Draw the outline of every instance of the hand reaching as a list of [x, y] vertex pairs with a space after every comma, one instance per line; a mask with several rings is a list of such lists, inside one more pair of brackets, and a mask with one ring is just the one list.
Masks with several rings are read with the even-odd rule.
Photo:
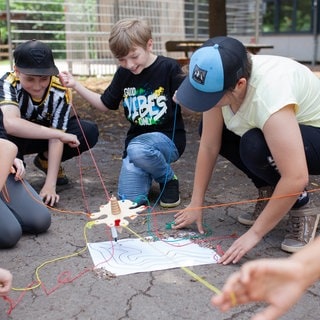
[[41, 190], [40, 192], [40, 196], [45, 204], [50, 206], [52, 207], [57, 203], [59, 202], [59, 196], [56, 192], [55, 187], [49, 187], [45, 184]]
[[71, 147], [74, 148], [79, 146], [80, 144], [80, 143], [76, 135], [67, 133], [64, 133], [60, 139], [61, 142], [66, 143]]
[[8, 294], [11, 289], [12, 283], [12, 274], [8, 270], [0, 268], [0, 296], [4, 296], [8, 295]]
[[189, 204], [186, 208], [178, 212], [174, 217], [175, 219], [174, 224], [172, 228], [174, 229], [178, 229], [186, 227], [191, 224], [195, 222], [197, 226], [199, 233], [204, 234], [204, 231], [202, 221], [202, 209], [200, 208], [196, 208]]
[[76, 82], [76, 81], [70, 72], [66, 71], [62, 71], [64, 72], [60, 72], [59, 77], [60, 81], [62, 85], [69, 88], [73, 88], [75, 86]]
[[224, 286], [220, 295], [212, 297], [211, 301], [213, 305], [218, 307], [222, 311], [226, 311], [238, 304], [244, 304], [252, 302], [264, 301], [270, 305], [254, 316], [251, 320], [273, 320], [277, 319], [286, 312], [289, 308], [293, 306], [303, 293], [305, 289], [303, 281], [303, 264], [289, 259], [261, 259], [246, 263], [242, 266], [241, 270], [231, 275]]
[[256, 233], [250, 229], [235, 241], [233, 243], [220, 259], [219, 262], [225, 265], [231, 263], [235, 263], [239, 262], [241, 258], [255, 246], [261, 239], [262, 238], [258, 237]]
[[25, 174], [26, 173], [24, 164], [22, 160], [18, 158], [15, 158], [13, 164], [13, 165], [11, 169], [11, 173], [15, 174], [15, 179], [16, 181], [21, 180], [24, 178]]

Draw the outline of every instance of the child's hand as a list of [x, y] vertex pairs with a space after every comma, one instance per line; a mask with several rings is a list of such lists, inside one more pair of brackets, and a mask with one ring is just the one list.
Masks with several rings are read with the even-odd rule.
[[9, 292], [11, 288], [12, 284], [12, 274], [8, 270], [0, 268], [0, 296], [6, 296]]
[[11, 173], [15, 174], [15, 180], [22, 180], [25, 175], [25, 168], [22, 160], [18, 158], [15, 158], [13, 164], [12, 168], [11, 169]]
[[76, 135], [67, 133], [64, 133], [62, 137], [60, 139], [61, 142], [66, 143], [71, 147], [74, 148], [79, 146], [80, 144], [80, 143]]
[[191, 204], [189, 204], [186, 208], [180, 211], [174, 215], [175, 221], [174, 219], [174, 224], [171, 228], [176, 229], [184, 228], [190, 225], [195, 222], [197, 224], [198, 230], [200, 234], [204, 234], [205, 233], [202, 222], [202, 209], [199, 207], [195, 207]]
[[180, 105], [180, 106], [185, 113], [188, 114], [193, 114], [194, 112], [187, 108], [186, 109], [183, 105], [182, 106], [178, 100], [176, 95], [177, 91], [176, 90], [172, 98], [172, 99], [176, 104]]
[[176, 96], [177, 90], [176, 90], [172, 98], [175, 103], [178, 104], [179, 104], [179, 102]]
[[70, 88], [74, 88], [76, 81], [73, 77], [71, 73], [67, 71], [62, 71], [64, 72], [60, 72], [59, 77], [61, 84], [66, 87]]
[[51, 207], [52, 207], [57, 203], [59, 202], [59, 196], [56, 192], [55, 187], [49, 187], [46, 185], [45, 184], [40, 192], [40, 196], [45, 204]]
[[220, 294], [211, 298], [212, 304], [224, 312], [237, 305], [246, 304], [252, 302], [258, 302], [265, 301], [268, 305], [264, 309], [259, 311], [252, 319], [276, 320], [297, 302], [305, 290], [305, 278], [309, 278], [304, 274], [305, 264], [299, 261], [293, 261], [293, 259], [262, 259], [251, 261], [244, 264], [239, 271], [230, 275]]

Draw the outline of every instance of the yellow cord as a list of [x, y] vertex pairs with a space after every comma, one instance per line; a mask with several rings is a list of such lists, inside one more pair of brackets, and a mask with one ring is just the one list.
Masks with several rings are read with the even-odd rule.
[[[210, 290], [217, 294], [220, 294], [221, 292], [219, 289], [211, 284], [195, 273], [188, 268], [186, 267], [179, 267], [185, 272], [196, 280], [203, 284], [205, 286]], [[134, 231], [127, 226], [124, 226], [124, 227], [138, 238], [147, 243], [151, 245], [149, 241], [142, 237]]]
[[[28, 291], [33, 290], [41, 286], [42, 282], [39, 273], [42, 268], [49, 264], [59, 261], [74, 257], [80, 255], [86, 251], [88, 247], [88, 241], [86, 232], [87, 228], [91, 228], [95, 225], [95, 221], [90, 221], [85, 224], [84, 230], [84, 237], [86, 245], [80, 250], [72, 254], [56, 258], [45, 262], [38, 266], [35, 271], [35, 275], [37, 284], [33, 286], [25, 288], [12, 288], [12, 290], [17, 291]], [[220, 290], [186, 267], [179, 267], [197, 281], [201, 283], [214, 293], [219, 294], [222, 292]], [[150, 244], [146, 239], [142, 237], [137, 233], [127, 226], [123, 227], [133, 234], [138, 238], [147, 243]], [[234, 293], [231, 298], [233, 304], [236, 305], [236, 299]]]
[[233, 307], [237, 305], [237, 301], [236, 296], [234, 292], [231, 292], [230, 295], [231, 303]]
[[87, 222], [84, 228], [84, 237], [86, 245], [86, 246], [79, 251], [76, 252], [72, 254], [60, 257], [50, 260], [46, 261], [37, 267], [35, 271], [35, 275], [37, 283], [33, 286], [25, 288], [12, 288], [12, 290], [17, 291], [28, 291], [33, 290], [41, 286], [42, 282], [39, 275], [39, 271], [45, 266], [52, 263], [63, 260], [73, 257], [78, 256], [85, 252], [87, 249], [88, 244], [86, 230], [87, 228], [91, 228], [92, 224], [92, 221], [88, 222]]

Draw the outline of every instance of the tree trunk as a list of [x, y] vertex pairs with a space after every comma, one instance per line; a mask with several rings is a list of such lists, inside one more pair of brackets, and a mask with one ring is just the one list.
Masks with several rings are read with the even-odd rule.
[[226, 4], [226, 0], [209, 0], [209, 37], [222, 36], [226, 36], [227, 34]]

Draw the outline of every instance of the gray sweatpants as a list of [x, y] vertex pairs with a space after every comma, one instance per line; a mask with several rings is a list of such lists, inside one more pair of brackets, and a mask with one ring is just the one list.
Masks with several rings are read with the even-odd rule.
[[10, 174], [6, 182], [6, 185], [0, 195], [0, 248], [10, 248], [16, 245], [21, 237], [22, 233], [38, 234], [46, 231], [51, 226], [51, 215], [47, 207], [43, 203], [37, 192], [32, 188], [28, 182], [24, 180], [23, 182], [14, 180], [14, 175]]

